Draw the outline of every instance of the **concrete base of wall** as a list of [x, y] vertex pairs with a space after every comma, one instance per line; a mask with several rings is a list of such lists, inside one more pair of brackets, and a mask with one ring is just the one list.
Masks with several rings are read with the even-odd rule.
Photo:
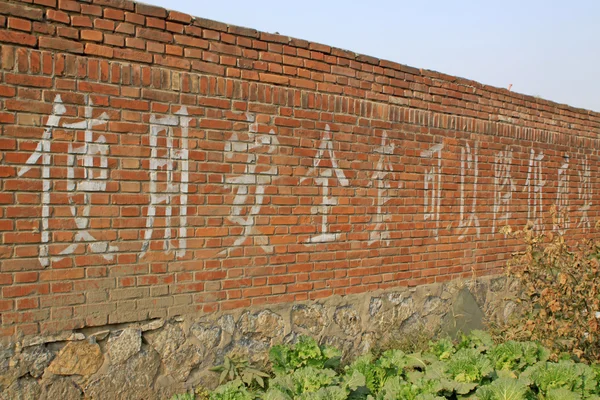
[[90, 329], [49, 337], [28, 337], [0, 346], [0, 398], [5, 399], [105, 399], [168, 399], [171, 395], [199, 385], [214, 387], [218, 376], [207, 369], [222, 360], [224, 355], [235, 352], [258, 364], [265, 361], [269, 347], [274, 344], [293, 341], [301, 335], [309, 335], [343, 350], [345, 358], [352, 358], [376, 347], [401, 343], [440, 332], [452, 334], [484, 326], [485, 320], [505, 320], [513, 311], [517, 285], [503, 277], [486, 277], [475, 280], [455, 281], [412, 288], [398, 289], [341, 297], [333, 297], [317, 302], [308, 302], [238, 310], [234, 312], [197, 316], [183, 316], [167, 321], [161, 319], [132, 324]]

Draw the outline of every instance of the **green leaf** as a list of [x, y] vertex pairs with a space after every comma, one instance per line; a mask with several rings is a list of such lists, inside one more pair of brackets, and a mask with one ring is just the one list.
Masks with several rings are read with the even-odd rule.
[[351, 377], [346, 376], [345, 386], [349, 389], [353, 391], [357, 390], [358, 388], [366, 385], [366, 380], [365, 376], [361, 373], [355, 370], [354, 370], [350, 376]]
[[573, 392], [565, 388], [553, 388], [547, 391], [546, 400], [578, 400], [582, 399], [581, 395]]

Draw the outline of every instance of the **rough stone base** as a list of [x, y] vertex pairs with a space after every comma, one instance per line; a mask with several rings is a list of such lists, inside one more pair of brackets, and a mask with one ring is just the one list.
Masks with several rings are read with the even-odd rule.
[[260, 364], [266, 360], [268, 348], [273, 344], [292, 342], [300, 335], [309, 335], [343, 350], [345, 357], [353, 357], [380, 345], [425, 334], [432, 335], [437, 332], [454, 333], [483, 327], [484, 318], [505, 320], [515, 307], [514, 296], [516, 285], [503, 277], [488, 277], [475, 280], [451, 282], [341, 297], [333, 297], [317, 302], [306, 302], [207, 315], [179, 317], [168, 321], [156, 320], [139, 323], [84, 330], [51, 337], [27, 337], [0, 347], [0, 399], [129, 399], [169, 399], [171, 395], [199, 385], [214, 387], [216, 374], [207, 370], [232, 351]]

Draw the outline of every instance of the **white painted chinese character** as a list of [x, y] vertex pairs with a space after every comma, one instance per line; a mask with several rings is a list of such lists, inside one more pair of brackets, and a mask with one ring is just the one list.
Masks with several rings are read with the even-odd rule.
[[[187, 244], [187, 199], [189, 179], [189, 164], [188, 135], [189, 121], [187, 107], [183, 106], [174, 115], [159, 117], [152, 115], [150, 119], [150, 144], [151, 148], [150, 171], [150, 201], [146, 223], [146, 228], [141, 253], [142, 258], [148, 250], [154, 229], [157, 205], [165, 204], [165, 227], [163, 235], [163, 250], [172, 251], [170, 242], [172, 235], [171, 221], [172, 215], [172, 209], [177, 197], [179, 198], [179, 213], [178, 246], [175, 254], [178, 259], [186, 254]], [[174, 147], [175, 131], [178, 126], [182, 135], [179, 137], [180, 148]], [[179, 166], [180, 182], [175, 182], [175, 173], [177, 164]], [[166, 147], [159, 147], [159, 139], [166, 141]], [[159, 181], [159, 176], [163, 174], [167, 177], [165, 181]]]
[[536, 155], [534, 149], [531, 149], [527, 177], [524, 189], [528, 195], [527, 199], [528, 209], [528, 221], [531, 222], [534, 230], [542, 232], [544, 231], [542, 207], [543, 188], [547, 182], [543, 179], [542, 162], [544, 155], [541, 151]]
[[61, 117], [66, 111], [59, 94], [54, 98], [53, 113], [49, 117], [46, 123], [46, 128], [43, 133], [41, 141], [37, 144], [35, 152], [30, 156], [26, 162], [27, 166], [21, 167], [16, 174], [21, 177], [31, 169], [31, 165], [35, 165], [41, 157], [42, 161], [42, 167], [41, 174], [43, 186], [42, 201], [42, 214], [41, 241], [39, 253], [39, 259], [40, 263], [44, 268], [49, 266], [50, 262], [48, 255], [49, 231], [50, 201], [51, 182], [50, 177], [51, 155], [51, 142], [53, 129], [59, 126]]
[[[234, 158], [234, 152], [244, 152], [247, 157], [247, 164], [243, 175], [227, 179], [226, 182], [235, 185], [237, 189], [233, 202], [232, 215], [229, 219], [233, 223], [244, 227], [242, 235], [234, 242], [233, 246], [240, 246], [249, 238], [253, 238], [254, 244], [260, 245], [263, 250], [268, 253], [273, 253], [273, 246], [268, 244], [268, 237], [257, 235], [256, 222], [255, 218], [260, 212], [265, 200], [265, 188], [271, 181], [272, 177], [276, 175], [278, 170], [276, 166], [270, 166], [258, 165], [257, 153], [274, 154], [279, 143], [275, 135], [275, 131], [271, 129], [268, 134], [258, 134], [258, 125], [255, 114], [247, 113], [246, 118], [250, 123], [248, 137], [250, 144], [239, 141], [236, 133], [233, 134], [226, 148], [229, 152], [227, 158]], [[249, 204], [247, 199], [251, 198], [249, 189], [254, 186], [253, 203]], [[250, 210], [245, 213], [247, 206]], [[219, 254], [227, 252], [225, 250]]]
[[579, 209], [581, 216], [577, 227], [583, 227], [583, 229], [587, 231], [591, 228], [591, 223], [587, 212], [591, 209], [592, 202], [591, 170], [587, 154], [585, 156], [581, 171], [578, 172], [580, 183], [578, 190], [578, 199], [583, 203]]
[[424, 220], [430, 220], [435, 222], [435, 226], [433, 233], [436, 240], [439, 240], [440, 213], [441, 193], [441, 151], [445, 145], [441, 144], [436, 144], [429, 149], [421, 152], [421, 157], [431, 159], [437, 155], [437, 164], [433, 164], [430, 169], [426, 170], [424, 178], [424, 188], [425, 192], [424, 201]]
[[500, 152], [495, 156], [494, 173], [494, 205], [493, 209], [494, 213], [493, 218], [493, 226], [492, 233], [495, 233], [498, 219], [502, 220], [504, 225], [506, 225], [511, 215], [510, 209], [512, 201], [513, 193], [516, 189], [511, 172], [512, 156], [513, 158], [512, 150], [506, 147], [506, 150]]
[[563, 163], [558, 171], [557, 193], [556, 202], [557, 214], [555, 218], [556, 220], [553, 227], [554, 231], [564, 235], [569, 226], [569, 180], [570, 180], [568, 172], [569, 166], [569, 155], [565, 154]]
[[[94, 140], [93, 128], [104, 125], [109, 118], [107, 114], [103, 113], [97, 118], [93, 118], [93, 103], [87, 95], [84, 120], [76, 123], [65, 123], [63, 126], [69, 129], [84, 129], [84, 143], [76, 148], [73, 143], [69, 144], [67, 163], [67, 190], [71, 193], [69, 197], [71, 214], [73, 215], [78, 230], [71, 245], [58, 254], [63, 255], [69, 255], [74, 253], [80, 242], [88, 243], [91, 253], [100, 254], [107, 260], [113, 260], [113, 253], [119, 249], [115, 246], [111, 246], [107, 241], [100, 241], [90, 234], [90, 223], [91, 197], [93, 192], [102, 192], [106, 190], [108, 175], [108, 163], [107, 158], [109, 151], [109, 147], [106, 143], [105, 135], [100, 135]], [[75, 171], [80, 159], [83, 166], [83, 179], [76, 178]], [[83, 191], [83, 207], [75, 203], [74, 197]]]
[[[480, 238], [480, 225], [479, 220], [476, 214], [476, 206], [478, 183], [478, 144], [476, 141], [472, 150], [468, 143], [466, 145], [466, 149], [461, 147], [461, 175], [460, 198], [460, 220], [458, 228], [460, 234], [459, 239], [460, 240], [464, 239], [466, 233], [470, 227], [475, 226], [477, 238]], [[473, 176], [471, 209], [467, 218], [465, 216], [465, 183], [467, 172], [467, 170], [472, 171]]]
[[376, 227], [369, 233], [369, 245], [379, 241], [384, 241], [384, 245], [389, 245], [389, 241], [390, 235], [386, 228], [386, 223], [390, 218], [390, 214], [383, 214], [383, 207], [390, 199], [389, 194], [390, 184], [387, 178], [390, 174], [394, 172], [393, 166], [388, 156], [394, 154], [395, 144], [387, 144], [387, 134], [384, 130], [382, 138], [382, 142], [379, 148], [375, 150], [380, 156], [373, 175], [371, 179], [376, 182], [377, 190], [377, 212], [375, 216]]
[[[313, 166], [308, 173], [310, 175], [317, 175], [318, 177], [314, 179], [315, 183], [322, 186], [322, 197], [321, 206], [311, 208], [313, 214], [321, 214], [321, 233], [308, 239], [307, 243], [318, 243], [331, 242], [337, 240], [341, 234], [329, 232], [328, 217], [330, 207], [338, 204], [336, 197], [329, 197], [329, 180], [335, 176], [342, 186], [348, 186], [349, 182], [344, 173], [338, 166], [338, 163], [333, 150], [333, 144], [330, 131], [330, 127], [327, 123], [319, 148], [319, 150], [313, 161]], [[326, 166], [331, 164], [331, 167], [322, 168], [322, 165]], [[329, 161], [324, 157], [328, 154]], [[309, 178], [302, 178], [302, 182]]]

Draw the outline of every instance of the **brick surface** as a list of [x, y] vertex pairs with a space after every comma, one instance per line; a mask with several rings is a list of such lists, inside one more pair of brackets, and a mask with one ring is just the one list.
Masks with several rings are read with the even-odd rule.
[[[530, 221], [539, 232], [565, 233], [570, 239], [598, 238], [594, 226], [599, 217], [599, 114], [442, 74], [281, 35], [264, 33], [125, 0], [0, 2], [0, 335], [48, 333], [188, 312], [214, 312], [261, 304], [324, 298], [398, 286], [412, 286], [464, 277], [497, 273], [520, 243], [501, 233], [505, 225], [518, 229]], [[563, 213], [554, 222], [549, 214], [553, 205]]]

